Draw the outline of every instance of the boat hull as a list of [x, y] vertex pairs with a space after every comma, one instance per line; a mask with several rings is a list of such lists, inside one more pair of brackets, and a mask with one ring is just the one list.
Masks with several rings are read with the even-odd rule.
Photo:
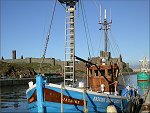
[[139, 81], [137, 82], [139, 87], [142, 89], [146, 89], [147, 90], [150, 86], [150, 81]]
[[141, 72], [137, 74], [137, 80], [140, 81], [149, 81], [150, 79], [150, 74], [143, 72]]
[[[68, 87], [62, 88], [61, 85], [52, 84], [48, 84], [43, 87], [43, 100], [42, 105], [44, 113], [53, 112], [83, 112], [86, 110], [89, 112], [106, 112], [107, 110], [107, 106], [109, 106], [111, 102], [116, 108], [118, 112], [121, 112], [121, 110], [125, 111], [125, 108], [127, 104], [127, 99], [120, 96], [108, 95], [106, 94], [89, 91], [87, 91], [85, 92], [83, 88], [78, 89], [76, 88], [72, 88]], [[38, 107], [40, 106], [37, 101], [38, 101], [37, 96], [38, 91], [36, 85], [35, 87], [28, 89], [26, 93], [27, 95], [28, 105], [28, 109], [32, 112], [38, 112]], [[62, 96], [63, 94], [63, 98]]]

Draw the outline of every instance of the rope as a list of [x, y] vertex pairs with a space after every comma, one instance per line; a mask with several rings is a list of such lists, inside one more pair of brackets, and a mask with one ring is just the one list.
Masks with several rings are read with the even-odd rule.
[[123, 99], [121, 95], [121, 109], [122, 113], [124, 113], [123, 108]]
[[48, 36], [47, 36], [44, 50], [41, 62], [40, 64], [39, 73], [41, 72], [42, 65], [44, 61], [45, 57], [48, 44], [50, 36], [51, 29], [53, 21], [55, 11], [56, 7], [57, 0], [56, 0], [54, 4], [54, 9], [53, 10], [52, 17], [49, 30], [48, 32]]
[[109, 101], [110, 105], [111, 104], [113, 103], [111, 99], [108, 94], [107, 94]]

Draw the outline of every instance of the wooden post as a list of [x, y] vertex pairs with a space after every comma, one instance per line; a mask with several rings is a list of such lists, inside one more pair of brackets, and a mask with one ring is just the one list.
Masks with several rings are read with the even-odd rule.
[[84, 113], [87, 113], [88, 111], [86, 106], [86, 102], [85, 91], [86, 89], [84, 87], [83, 92], [84, 104]]
[[87, 72], [86, 81], [86, 88], [89, 88], [89, 68], [87, 68]]

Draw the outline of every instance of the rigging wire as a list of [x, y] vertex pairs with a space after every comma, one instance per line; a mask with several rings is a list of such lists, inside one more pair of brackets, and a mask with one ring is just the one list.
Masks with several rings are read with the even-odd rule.
[[80, 13], [79, 9], [80, 5], [80, 1], [78, 4], [78, 19], [80, 17]]
[[[115, 48], [114, 43], [110, 43], [113, 42], [109, 39], [112, 39], [108, 37], [108, 42], [109, 44], [107, 45], [110, 45], [110, 51], [112, 51], [114, 55], [115, 56], [119, 56], [119, 55], [115, 50], [117, 49]], [[114, 48], [116, 49], [112, 49]]]
[[101, 48], [100, 45], [101, 47], [102, 37], [101, 39], [102, 35], [101, 30], [100, 31], [101, 36], [100, 34], [99, 38], [100, 36], [98, 43], [99, 41], [98, 47], [98, 51], [97, 56], [99, 56], [100, 48]]
[[[91, 36], [90, 36], [88, 24], [86, 16], [84, 7], [83, 2], [83, 0], [81, 0], [81, 4], [80, 2], [81, 6], [81, 11], [83, 16], [83, 20], [84, 26], [86, 37], [88, 47], [89, 55], [90, 59], [91, 58], [90, 47], [91, 46], [93, 56], [94, 56], [93, 45], [92, 46]], [[89, 39], [88, 40], [88, 38], [89, 38]], [[90, 42], [89, 43], [89, 41], [90, 41]]]
[[117, 43], [113, 35], [112, 36], [112, 32], [110, 28], [110, 34], [112, 38], [111, 38], [114, 43], [115, 46], [118, 53], [119, 54], [120, 53], [121, 55], [121, 52]]
[[93, 57], [94, 55], [94, 51], [91, 39], [91, 36], [89, 30], [87, 19], [84, 6], [83, 4], [83, 9], [85, 16], [85, 20], [87, 27], [88, 34], [89, 38], [92, 51]]
[[[117, 43], [116, 42], [116, 41], [112, 34], [111, 29], [110, 31], [112, 39], [111, 37], [112, 40], [113, 38], [113, 42], [116, 49], [114, 50], [116, 50], [118, 55], [120, 54], [121, 56], [121, 52]], [[123, 81], [124, 86], [127, 86], [128, 84], [127, 85], [125, 81], [122, 73], [120, 73]], [[128, 68], [127, 67], [127, 72], [129, 76], [131, 75]], [[130, 76], [128, 80], [128, 81], [130, 85]], [[119, 67], [121, 70], [120, 64]], [[109, 42], [110, 42], [110, 41], [109, 40]], [[112, 47], [112, 44], [111, 45]]]
[[[110, 48], [112, 48], [112, 51], [114, 55], [115, 53], [111, 43], [109, 38], [108, 37], [108, 41], [110, 45]], [[123, 85], [126, 86], [126, 82], [125, 81], [122, 73], [120, 73], [121, 75], [121, 77], [123, 81]], [[119, 69], [122, 69], [120, 64], [118, 62], [117, 64], [119, 67]]]
[[99, 7], [97, 2], [95, 1], [97, 0], [91, 0], [95, 3], [94, 4], [96, 7], [99, 13]]
[[54, 4], [52, 15], [52, 16], [49, 29], [47, 38], [46, 39], [45, 46], [43, 54], [42, 59], [40, 64], [39, 73], [41, 72], [42, 65], [44, 61], [46, 53], [49, 40], [51, 31], [52, 23], [53, 25], [53, 20], [55, 12], [57, 1], [58, 0], [56, 0]]
[[[64, 5], [62, 4], [64, 3], [60, 3], [64, 9], [66, 9]], [[64, 2], [64, 1], [63, 0], [63, 2]]]
[[[87, 43], [89, 56], [91, 59], [90, 47], [89, 46], [89, 42], [87, 36], [87, 31], [85, 21], [83, 9], [83, 5], [82, 7], [83, 3], [79, 3], [81, 4], [81, 12], [83, 16], [83, 20], [85, 31], [85, 32]], [[84, 2], [81, 0], [80, 0], [80, 2]]]
[[109, 45], [111, 49], [110, 48], [110, 53], [112, 51], [113, 54], [115, 54], [114, 50], [109, 38], [108, 39], [108, 45]]

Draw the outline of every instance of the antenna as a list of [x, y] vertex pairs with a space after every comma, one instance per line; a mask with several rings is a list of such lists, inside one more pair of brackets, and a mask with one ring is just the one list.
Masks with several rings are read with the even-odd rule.
[[100, 23], [98, 23], [102, 25], [101, 26], [100, 30], [104, 30], [104, 51], [107, 52], [108, 46], [108, 39], [107, 32], [109, 28], [110, 30], [110, 25], [112, 24], [111, 15], [111, 8], [110, 11], [110, 15], [109, 19], [110, 17], [110, 22], [107, 21], [107, 17], [106, 8], [104, 11], [104, 20], [105, 21], [101, 22], [102, 17], [101, 19], [101, 5], [100, 8]]
[[104, 19], [106, 19], [106, 14], [106, 10], [105, 8], [105, 13], [104, 17], [105, 17]]
[[101, 12], [101, 3], [100, 5], [100, 24], [102, 19]]

